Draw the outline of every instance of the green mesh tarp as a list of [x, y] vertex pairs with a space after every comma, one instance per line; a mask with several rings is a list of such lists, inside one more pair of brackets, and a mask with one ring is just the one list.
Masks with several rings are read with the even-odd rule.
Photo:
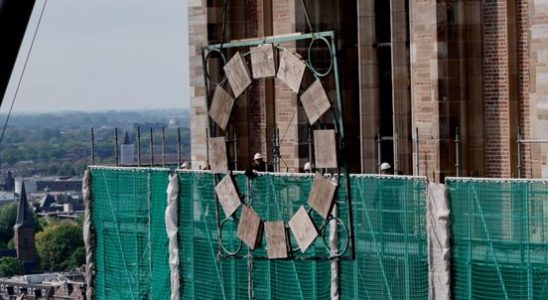
[[[426, 183], [425, 179], [357, 176], [351, 178], [351, 189], [353, 196], [354, 228], [356, 237], [356, 260], [341, 262], [340, 282], [342, 299], [428, 299], [428, 277], [425, 211]], [[180, 173], [179, 241], [180, 245], [182, 299], [246, 299], [248, 295], [248, 286], [246, 250], [241, 250], [245, 257], [237, 259], [219, 259], [217, 221], [223, 218], [222, 211], [217, 211], [214, 189], [216, 178], [211, 173]], [[253, 260], [253, 290], [255, 299], [330, 299], [330, 261], [298, 260], [281, 261]], [[303, 176], [268, 175], [258, 177], [252, 181], [251, 190], [253, 207], [263, 220], [288, 220], [299, 206], [306, 203], [312, 178]], [[229, 221], [222, 227], [223, 246], [230, 251], [237, 249], [239, 244], [234, 224]], [[309, 251], [315, 256], [328, 256], [329, 252], [319, 237]], [[241, 194], [246, 194], [245, 176], [237, 175], [236, 182]], [[339, 217], [346, 221], [344, 202], [339, 202]], [[338, 233], [342, 241], [346, 238], [345, 231], [339, 228]], [[264, 250], [256, 250], [253, 255], [264, 255]], [[344, 189], [339, 189], [340, 197], [344, 196]]]
[[95, 237], [95, 255], [96, 271], [94, 280], [95, 288], [95, 299], [169, 299], [170, 291], [168, 256], [168, 240], [165, 228], [164, 213], [166, 205], [166, 190], [168, 182], [168, 170], [162, 169], [100, 168], [91, 168], [92, 210], [92, 226]]
[[449, 179], [445, 182], [449, 188], [452, 228], [453, 294], [456, 299], [548, 299], [548, 183], [541, 181], [503, 180], [467, 180]]
[[428, 299], [428, 276], [426, 220], [426, 192], [427, 184], [425, 178], [396, 177], [357, 176], [351, 176], [351, 186], [354, 226], [356, 241], [356, 261], [342, 262], [341, 287], [341, 296], [345, 299]]
[[[95, 299], [169, 299], [168, 239], [166, 234], [164, 216], [169, 171], [161, 169], [91, 168], [92, 201], [92, 224], [95, 235]], [[340, 266], [341, 299], [428, 299], [428, 278], [425, 210], [426, 198], [426, 181], [421, 178], [401, 177], [351, 176], [351, 186], [355, 241], [355, 260], [342, 260]], [[197, 172], [180, 172], [179, 177], [180, 189], [179, 206], [180, 299], [248, 299], [248, 271], [247, 249], [243, 247], [239, 258], [221, 258], [218, 243], [218, 222], [223, 220], [224, 212], [217, 210], [214, 188], [217, 179], [214, 174]], [[330, 299], [330, 260], [304, 260], [305, 256], [300, 255], [301, 259], [282, 261], [252, 260], [253, 299]], [[312, 181], [310, 176], [270, 175], [257, 176], [252, 182], [250, 194], [253, 206], [263, 220], [288, 220], [299, 206], [306, 203]], [[235, 223], [228, 221], [223, 224], [222, 243], [229, 252], [239, 248]], [[327, 257], [329, 252], [320, 236], [305, 254], [315, 257]], [[240, 192], [248, 203], [245, 177], [237, 174], [236, 182]], [[339, 217], [346, 223], [348, 207], [342, 200], [338, 204]], [[342, 246], [347, 238], [346, 231], [339, 225], [338, 233]], [[252, 255], [265, 256], [264, 245]], [[320, 217], [312, 213], [316, 225], [321, 223]], [[340, 188], [338, 197], [344, 200], [344, 189]]]

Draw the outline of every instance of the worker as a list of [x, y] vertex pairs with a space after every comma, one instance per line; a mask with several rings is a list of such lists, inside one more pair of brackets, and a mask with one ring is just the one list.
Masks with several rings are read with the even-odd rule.
[[310, 173], [314, 172], [314, 165], [310, 162], [306, 162], [303, 169], [305, 173]]
[[392, 169], [391, 165], [388, 163], [387, 162], [383, 162], [380, 167], [380, 174], [383, 175], [391, 175], [392, 173], [391, 169]]
[[183, 170], [188, 170], [192, 169], [190, 167], [190, 163], [186, 162], [184, 162], [181, 166], [180, 168]]
[[254, 157], [253, 158], [253, 162], [247, 167], [245, 172], [246, 176], [250, 177], [254, 177], [256, 176], [258, 172], [272, 172], [273, 170], [272, 166], [269, 165], [265, 162], [261, 153], [255, 153]]

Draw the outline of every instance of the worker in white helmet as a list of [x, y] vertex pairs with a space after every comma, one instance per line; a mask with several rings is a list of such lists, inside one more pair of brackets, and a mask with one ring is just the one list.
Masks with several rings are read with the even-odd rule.
[[305, 173], [312, 173], [314, 168], [314, 165], [310, 162], [306, 162], [303, 169]]
[[383, 175], [391, 175], [392, 173], [392, 168], [390, 164], [386, 162], [383, 162], [380, 167], [380, 174]]
[[254, 158], [253, 156], [253, 161], [251, 165], [251, 170], [254, 172], [267, 172], [272, 171], [272, 168], [265, 162], [261, 153], [255, 153]]
[[185, 162], [181, 165], [181, 169], [184, 170], [188, 170], [192, 169], [190, 167], [190, 163], [186, 162]]

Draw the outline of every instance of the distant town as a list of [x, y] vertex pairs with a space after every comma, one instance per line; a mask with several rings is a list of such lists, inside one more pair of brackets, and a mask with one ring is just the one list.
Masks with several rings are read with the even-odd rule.
[[82, 112], [67, 112], [55, 114], [22, 114], [13, 116], [0, 147], [0, 295], [31, 295], [56, 299], [85, 299], [85, 288], [83, 270], [85, 263], [85, 251], [82, 236], [82, 221], [84, 210], [82, 195], [82, 176], [86, 166], [93, 163], [107, 165], [134, 165], [138, 163], [149, 164], [155, 161], [173, 164], [178, 164], [189, 157], [188, 112], [181, 110], [149, 110], [143, 111], [117, 111], [86, 113]]

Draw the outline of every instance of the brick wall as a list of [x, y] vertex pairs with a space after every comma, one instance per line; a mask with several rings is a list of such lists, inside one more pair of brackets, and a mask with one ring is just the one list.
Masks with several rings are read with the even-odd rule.
[[[277, 126], [280, 130], [280, 137], [281, 141], [280, 150], [283, 161], [281, 164], [281, 171], [289, 170], [290, 171], [297, 171], [299, 167], [300, 163], [297, 143], [298, 141], [298, 110], [297, 96], [284, 84], [276, 79], [274, 88], [275, 98], [275, 121]], [[273, 34], [276, 35], [289, 34], [295, 32], [295, 23], [296, 17], [295, 4], [295, 0], [277, 0], [272, 2]], [[294, 49], [294, 43], [287, 43], [282, 45], [289, 49]]]
[[483, 35], [484, 41], [483, 45], [484, 111], [484, 131], [485, 141], [484, 154], [485, 176], [490, 177], [510, 177], [511, 173], [510, 118], [509, 114], [510, 98], [509, 91], [508, 40], [507, 5], [506, 0], [484, 0], [483, 5]]

